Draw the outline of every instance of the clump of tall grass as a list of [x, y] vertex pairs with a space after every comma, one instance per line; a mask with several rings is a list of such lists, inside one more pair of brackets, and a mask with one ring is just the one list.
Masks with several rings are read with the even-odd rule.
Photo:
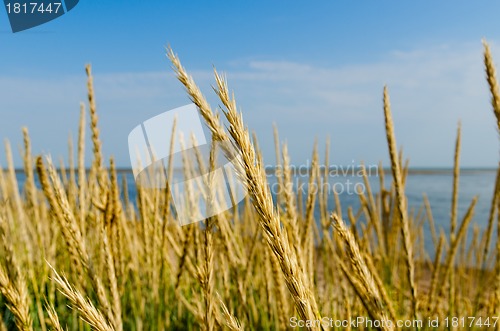
[[[155, 190], [137, 184], [135, 201], [129, 194], [128, 178], [117, 170], [114, 159], [105, 157], [100, 133], [91, 67], [86, 65], [90, 132], [93, 155], [90, 169], [85, 169], [86, 106], [80, 105], [76, 163], [73, 158], [71, 139], [69, 159], [57, 169], [50, 156], [32, 155], [29, 131], [23, 128], [24, 147], [23, 156], [25, 183], [21, 188], [13, 165], [10, 144], [6, 144], [7, 168], [0, 172], [0, 330], [198, 330], [289, 329], [303, 320], [303, 328], [314, 330], [330, 329], [329, 321], [353, 320], [365, 316], [372, 321], [393, 321], [379, 326], [382, 330], [400, 329], [396, 320], [423, 321], [412, 328], [425, 329], [429, 319], [459, 316], [490, 318], [500, 315], [500, 268], [499, 219], [500, 166], [498, 170], [486, 229], [482, 232], [475, 226], [470, 244], [465, 239], [472, 222], [477, 199], [473, 199], [462, 220], [458, 216], [459, 163], [461, 131], [459, 126], [455, 148], [450, 233], [436, 227], [430, 203], [426, 198], [419, 212], [415, 213], [408, 205], [405, 190], [408, 166], [397, 146], [387, 87], [383, 91], [383, 107], [392, 181], [388, 187], [382, 170], [379, 174], [380, 186], [378, 192], [371, 186], [366, 169], [362, 169], [365, 192], [358, 192], [360, 209], [342, 205], [339, 196], [334, 192], [334, 206], [329, 206], [328, 145], [322, 163], [315, 143], [313, 149], [306, 192], [294, 189], [291, 156], [275, 128], [276, 177], [280, 193], [273, 197], [256, 137], [251, 135], [224, 76], [215, 70], [214, 90], [221, 103], [221, 113], [213, 110], [174, 52], [169, 49], [167, 53], [177, 77], [213, 135], [208, 165], [196, 149], [194, 160], [183, 155], [184, 174], [189, 177], [198, 169], [203, 173], [215, 169], [217, 149], [234, 161], [236, 173], [249, 194], [242, 203], [198, 224], [179, 226], [177, 213], [173, 208], [171, 186]], [[206, 191], [187, 185], [185, 202], [190, 218], [199, 213], [197, 202], [201, 196], [212, 206], [217, 206], [220, 192], [213, 175], [204, 177]], [[500, 130], [500, 94], [491, 52], [485, 42], [484, 60], [494, 113]], [[430, 228], [434, 251], [424, 245], [424, 227]], [[167, 163], [166, 176], [172, 179], [174, 162], [171, 156]], [[170, 142], [173, 150], [176, 127], [174, 123]], [[496, 250], [490, 250], [490, 243], [496, 240]]]

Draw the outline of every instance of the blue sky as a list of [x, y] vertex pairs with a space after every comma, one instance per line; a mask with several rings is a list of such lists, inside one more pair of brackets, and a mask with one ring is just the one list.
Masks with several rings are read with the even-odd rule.
[[[225, 72], [249, 127], [256, 132], [267, 164], [275, 163], [271, 126], [276, 122], [282, 140], [288, 142], [293, 164], [307, 164], [315, 137], [323, 149], [326, 137], [331, 139], [331, 163], [340, 164], [387, 162], [382, 107], [382, 88], [387, 83], [391, 96], [398, 144], [402, 145], [413, 166], [448, 167], [452, 165], [454, 143], [457, 121], [462, 120], [463, 134], [462, 165], [472, 167], [494, 167], [499, 161], [499, 144], [482, 65], [482, 37], [490, 42], [495, 60], [500, 64], [500, 3], [493, 1], [421, 1], [407, 2], [385, 1], [347, 2], [221, 1], [80, 1], [79, 5], [62, 17], [39, 27], [14, 34], [10, 31], [6, 11], [0, 8], [0, 43], [2, 51], [0, 66], [0, 137], [10, 139], [16, 156], [16, 165], [21, 166], [18, 150], [22, 144], [21, 126], [29, 127], [35, 153], [49, 153], [55, 158], [67, 155], [67, 139], [70, 134], [76, 135], [80, 101], [86, 101], [85, 63], [92, 63], [104, 151], [107, 156], [114, 155], [120, 166], [129, 167], [127, 135], [136, 125], [153, 116], [188, 103], [188, 98], [174, 76], [164, 52], [165, 46], [170, 44], [199, 84], [215, 109], [218, 104], [211, 89], [213, 65]], [[5, 165], [5, 157], [0, 152], [0, 164]]]

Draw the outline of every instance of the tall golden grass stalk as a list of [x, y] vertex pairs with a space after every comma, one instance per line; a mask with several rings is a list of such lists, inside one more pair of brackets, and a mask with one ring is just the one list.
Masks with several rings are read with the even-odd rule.
[[86, 270], [90, 278], [99, 300], [100, 305], [106, 314], [107, 318], [111, 321], [115, 320], [106, 292], [102, 284], [102, 282], [94, 267], [93, 263], [88, 254], [82, 234], [76, 221], [75, 216], [68, 202], [67, 197], [55, 168], [50, 158], [48, 158], [48, 173], [54, 189], [54, 195], [64, 222], [63, 227], [68, 231], [64, 230], [63, 233], [67, 235], [67, 240], [77, 253], [82, 265]]
[[446, 239], [444, 234], [445, 233], [441, 232], [437, 246], [431, 278], [430, 288], [428, 296], [427, 305], [428, 313], [430, 313], [435, 303], [435, 297], [438, 290], [438, 285], [440, 276], [440, 272], [442, 264], [442, 253], [445, 243]]
[[87, 64], [85, 68], [87, 76], [88, 99], [91, 123], [92, 141], [93, 145], [94, 165], [99, 174], [100, 173], [103, 163], [102, 148], [100, 138], [100, 132], [98, 126], [98, 118], [96, 108], [95, 95], [93, 85], [93, 79], [91, 65]]
[[[460, 170], [460, 161], [461, 139], [461, 124], [459, 121], [458, 125], [455, 145], [454, 162], [453, 175], [453, 179], [452, 198], [451, 202], [450, 235], [450, 243], [453, 248], [457, 239], [456, 229], [457, 223], [458, 202]], [[449, 274], [449, 291], [448, 295], [449, 303], [448, 314], [452, 319], [455, 314], [455, 269], [454, 265], [455, 261], [451, 260], [452, 266], [451, 272]]]
[[240, 323], [230, 312], [227, 307], [222, 300], [222, 299], [218, 293], [216, 293], [217, 299], [218, 299], [221, 306], [222, 312], [223, 315], [225, 319], [226, 325], [230, 330], [235, 331], [240, 331], [244, 330]]
[[494, 114], [497, 120], [497, 127], [500, 131], [500, 89], [496, 75], [496, 70], [488, 43], [483, 39], [484, 53], [484, 62], [486, 74], [486, 78], [490, 89], [491, 97], [491, 102]]
[[[448, 252], [444, 266], [443, 275], [441, 279], [443, 285], [448, 278], [449, 282], [449, 275], [455, 272], [455, 257], [457, 253], [459, 246], [460, 241], [461, 241], [466, 233], [469, 224], [473, 216], [478, 197], [476, 195], [473, 199], [462, 221], [458, 230], [454, 241], [450, 243], [451, 246]], [[445, 288], [441, 287], [437, 295], [440, 296], [443, 294]]]
[[391, 112], [389, 96], [387, 87], [384, 87], [383, 97], [386, 133], [391, 163], [391, 167], [396, 195], [396, 208], [400, 223], [403, 240], [403, 245], [405, 253], [405, 259], [407, 270], [407, 279], [410, 287], [412, 310], [412, 314], [417, 320], [418, 306], [418, 301], [417, 288], [415, 280], [415, 268], [411, 235], [409, 222], [407, 214], [406, 199], [404, 192], [403, 175], [401, 171], [399, 157], [398, 159], [397, 145], [394, 130], [394, 126]]
[[50, 266], [54, 273], [53, 280], [58, 286], [61, 293], [68, 299], [69, 299], [72, 305], [79, 313], [82, 319], [94, 329], [98, 331], [111, 331], [115, 330], [106, 320], [99, 310], [95, 308], [91, 301], [87, 299], [76, 289], [70, 284], [64, 275], [59, 275], [55, 269]]
[[25, 284], [19, 284], [24, 282], [24, 280], [17, 279], [16, 281], [11, 280], [2, 266], [0, 266], [0, 293], [3, 295], [7, 302], [7, 306], [14, 316], [16, 326], [19, 330], [26, 331], [32, 331], [32, 321], [29, 312], [29, 304], [28, 291]]
[[2, 215], [0, 215], [0, 238], [2, 241], [5, 261], [6, 265], [4, 266], [0, 264], [0, 292], [6, 300], [7, 306], [14, 316], [16, 327], [20, 330], [25, 331], [29, 331], [33, 330], [32, 325], [32, 320], [30, 314], [30, 300], [28, 292], [28, 288], [26, 282], [25, 277], [15, 256], [11, 241], [9, 237], [6, 221]]
[[[222, 77], [215, 73], [217, 85], [216, 92], [227, 110], [225, 115], [229, 123], [229, 133], [241, 157], [237, 159], [241, 168], [245, 173], [239, 173], [248, 192], [252, 198], [252, 203], [258, 212], [263, 233], [269, 246], [278, 259], [282, 271], [284, 275], [286, 284], [292, 296], [299, 315], [305, 320], [321, 319], [312, 292], [306, 285], [305, 275], [299, 264], [298, 258], [291, 247], [285, 233], [282, 228], [280, 220], [274, 208], [270, 193], [266, 185], [267, 183], [262, 164], [257, 158], [247, 130], [244, 125], [241, 115], [237, 112], [235, 101], [229, 95], [226, 83]], [[214, 138], [223, 141], [230, 141], [229, 137], [220, 124], [219, 118], [213, 113], [193, 80], [188, 76], [177, 57], [170, 49], [168, 55], [176, 71], [178, 79], [183, 83], [192, 99], [212, 132]]]
[[[497, 121], [497, 128], [500, 133], [500, 89], [496, 75], [496, 70], [488, 43], [483, 39], [484, 53], [484, 61], [487, 81], [491, 92], [491, 102], [494, 114]], [[495, 294], [496, 316], [500, 315], [500, 244], [500, 215], [497, 222], [496, 264], [496, 270]], [[500, 212], [500, 199], [496, 198], [498, 203], [497, 208]], [[498, 324], [496, 330], [500, 330], [500, 326]], [[500, 194], [497, 190], [496, 195]]]
[[[363, 304], [372, 318], [379, 321], [391, 321], [395, 323], [390, 317], [387, 312], [392, 305], [388, 302], [385, 302], [382, 297], [371, 273], [364, 259], [360, 249], [354, 237], [351, 232], [346, 226], [343, 220], [335, 212], [332, 216], [332, 225], [342, 240], [345, 246], [346, 254], [349, 259], [348, 261], [340, 263], [341, 267], [355, 289]], [[392, 323], [383, 323], [383, 330], [393, 330]]]
[[54, 331], [64, 331], [64, 329], [61, 325], [59, 319], [59, 317], [54, 307], [51, 305], [47, 303], [46, 304], [46, 309], [50, 322], [51, 325]]
[[85, 198], [86, 179], [85, 156], [85, 117], [86, 115], [85, 110], [85, 106], [82, 102], [80, 105], [80, 116], [78, 132], [77, 162], [78, 164], [78, 188], [79, 216], [79, 220], [80, 228], [85, 232], [85, 216], [86, 212], [85, 208], [86, 202], [85, 204], [86, 196]]

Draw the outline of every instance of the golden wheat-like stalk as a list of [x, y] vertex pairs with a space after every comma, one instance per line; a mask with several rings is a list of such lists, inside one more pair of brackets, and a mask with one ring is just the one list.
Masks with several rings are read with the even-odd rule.
[[207, 123], [208, 127], [211, 131], [214, 140], [221, 141], [227, 140], [227, 135], [217, 116], [214, 115], [210, 106], [191, 76], [184, 70], [180, 61], [171, 48], [167, 48], [167, 55], [172, 63], [178, 79], [186, 89], [192, 101], [198, 108], [201, 115]]
[[[484, 61], [487, 81], [491, 92], [491, 102], [494, 114], [497, 121], [497, 128], [500, 132], [500, 89], [496, 75], [496, 70], [488, 43], [483, 39], [484, 53]], [[497, 222], [497, 233], [496, 256], [496, 270], [495, 294], [494, 296], [497, 309], [495, 313], [498, 315], [500, 314], [500, 293], [500, 216]], [[498, 205], [496, 209], [500, 210], [500, 199], [497, 198]], [[500, 330], [500, 325], [497, 325], [497, 330]], [[495, 194], [500, 194], [497, 190]]]
[[79, 213], [79, 218], [80, 228], [85, 232], [85, 215], [86, 211], [85, 209], [86, 205], [85, 200], [86, 177], [85, 158], [85, 117], [86, 115], [85, 110], [85, 106], [82, 102], [80, 105], [80, 115], [78, 133], [77, 161], [78, 165], [78, 191]]
[[58, 286], [61, 293], [68, 299], [69, 299], [72, 305], [80, 314], [81, 318], [93, 328], [98, 331], [113, 331], [115, 330], [106, 320], [99, 310], [94, 306], [90, 300], [85, 298], [82, 294], [71, 285], [64, 275], [60, 276], [52, 266], [50, 266], [54, 273], [53, 280]]
[[0, 331], [8, 331], [1, 313], [0, 316]]
[[24, 172], [26, 176], [25, 187], [26, 185], [26, 194], [28, 202], [31, 204], [35, 219], [39, 218], [37, 205], [38, 205], [36, 189], [34, 177], [33, 164], [33, 160], [31, 154], [31, 143], [28, 130], [25, 126], [22, 130], [23, 134], [23, 138], [24, 146], [25, 151], [23, 159], [24, 163]]
[[240, 331], [244, 330], [237, 318], [234, 317], [230, 312], [227, 307], [218, 293], [216, 293], [216, 295], [222, 310], [222, 313], [225, 319], [225, 324], [230, 330], [235, 331]]
[[497, 211], [497, 204], [499, 199], [500, 189], [500, 164], [499, 166], [496, 175], [494, 190], [492, 197], [489, 213], [487, 227], [484, 233], [482, 242], [484, 243], [482, 257], [481, 262], [482, 268], [486, 268], [486, 263], [489, 253], [491, 240], [493, 232], [495, 218], [495, 214]]
[[491, 103], [493, 108], [494, 114], [497, 120], [497, 126], [500, 131], [500, 88], [496, 76], [496, 70], [488, 43], [483, 39], [484, 53], [484, 61], [486, 74], [486, 78], [490, 89], [491, 97]]
[[3, 245], [3, 249], [5, 256], [6, 268], [0, 264], [0, 293], [2, 294], [6, 301], [8, 309], [11, 311], [15, 318], [15, 323], [18, 329], [24, 331], [32, 330], [32, 320], [30, 316], [30, 300], [27, 286], [24, 275], [21, 271], [13, 250], [12, 244], [7, 233], [7, 225], [5, 219], [0, 215], [0, 239]]
[[89, 275], [99, 300], [99, 304], [105, 312], [110, 321], [114, 321], [114, 315], [111, 308], [104, 288], [101, 280], [95, 269], [87, 251], [83, 237], [73, 212], [69, 204], [67, 197], [55, 168], [52, 163], [51, 159], [47, 157], [48, 167], [48, 173], [53, 185], [53, 193], [64, 223], [63, 226], [66, 230], [62, 231], [68, 236], [67, 241], [74, 249], [78, 254], [81, 263]]
[[113, 315], [114, 326], [116, 330], [123, 330], [122, 320], [121, 313], [122, 315], [121, 300], [118, 288], [118, 283], [116, 277], [115, 265], [112, 251], [111, 251], [109, 239], [103, 226], [101, 230], [101, 235], [103, 243], [103, 252], [105, 259], [105, 264], [107, 273], [108, 284], [109, 282], [112, 301], [112, 305], [111, 308]]
[[40, 183], [44, 194], [50, 206], [61, 231], [70, 254], [72, 265], [77, 274], [83, 274], [83, 269], [82, 262], [79, 258], [78, 248], [73, 239], [69, 230], [65, 223], [66, 222], [59, 204], [56, 198], [53, 187], [51, 184], [41, 156], [36, 157], [36, 167]]
[[383, 282], [374, 264], [372, 257], [369, 253], [364, 253], [363, 256], [364, 260], [381, 296], [381, 300], [386, 306], [388, 314], [392, 321], [395, 321], [397, 318], [397, 316], [392, 303], [386, 290]]
[[32, 331], [32, 321], [29, 312], [29, 301], [27, 288], [23, 286], [19, 286], [19, 279], [15, 282], [11, 281], [8, 276], [6, 270], [0, 265], [0, 292], [7, 302], [7, 306], [15, 318], [16, 327], [20, 330], [25, 331]]
[[[367, 265], [359, 247], [354, 237], [351, 232], [346, 226], [343, 220], [336, 214], [332, 214], [332, 224], [337, 233], [340, 237], [345, 245], [346, 253], [349, 259], [347, 262], [341, 262], [340, 265], [362, 301], [371, 317], [380, 321], [389, 321], [390, 319], [385, 310], [392, 311], [392, 304], [383, 300], [389, 298], [386, 296], [382, 297], [371, 273]], [[387, 323], [384, 330], [393, 330], [392, 324]], [[389, 314], [394, 314], [394, 311]]]
[[[460, 243], [466, 233], [469, 224], [473, 217], [474, 211], [478, 198], [479, 197], [475, 196], [472, 201], [459, 227], [454, 241], [450, 243], [451, 246], [446, 259], [444, 266], [443, 274], [441, 280], [444, 283], [449, 277], [450, 273], [455, 272], [455, 267], [454, 263], [457, 252], [459, 248]], [[438, 293], [439, 297], [443, 292], [445, 287], [441, 287]]]
[[[461, 122], [458, 123], [454, 157], [453, 180], [452, 197], [451, 210], [450, 233], [450, 242], [452, 246], [455, 244], [456, 237], [456, 233], [458, 204], [458, 194], [460, 171], [460, 164], [461, 134]], [[452, 269], [449, 275], [449, 315], [450, 317], [454, 316], [455, 288], [455, 268]], [[454, 261], [451, 262], [454, 264]]]
[[[230, 98], [226, 83], [219, 74], [215, 73], [217, 84], [216, 92], [227, 110], [225, 114], [227, 119], [230, 124], [229, 133], [241, 156], [236, 162], [240, 162], [238, 169], [244, 169], [244, 173], [239, 173], [252, 199], [253, 204], [259, 214], [260, 224], [267, 242], [278, 260], [288, 288], [293, 298], [299, 314], [304, 320], [311, 320], [318, 319], [319, 315], [311, 289], [306, 287], [305, 275], [299, 265], [298, 257], [290, 246], [285, 233], [281, 227], [281, 222], [274, 208], [271, 195], [266, 185], [266, 180], [263, 166], [259, 163], [247, 129], [245, 128], [242, 117], [237, 111], [234, 99]], [[193, 101], [198, 107], [202, 115], [213, 134], [214, 138], [224, 141], [229, 141], [229, 137], [223, 129], [217, 116], [213, 113], [194, 82], [186, 73], [176, 55], [170, 49], [168, 54], [175, 68], [178, 78], [185, 86]]]
[[91, 125], [92, 138], [94, 158], [94, 164], [99, 174], [101, 170], [103, 162], [101, 141], [100, 140], [100, 132], [98, 126], [98, 118], [96, 108], [95, 95], [93, 85], [93, 79], [91, 65], [87, 64], [85, 68], [87, 76], [87, 81], [88, 97]]
[[430, 287], [427, 303], [427, 306], [429, 313], [432, 308], [435, 302], [435, 298], [438, 287], [438, 283], [440, 278], [440, 274], [442, 263], [441, 258], [442, 260], [442, 253], [445, 243], [446, 238], [443, 232], [441, 232], [437, 246], [436, 251], [433, 269], [432, 271]]
[[450, 235], [452, 238], [452, 242], [455, 234], [457, 223], [458, 198], [458, 192], [460, 172], [460, 165], [459, 158], [460, 160], [461, 137], [461, 125], [459, 121], [457, 130], [457, 134], [456, 138], [454, 159], [453, 178], [453, 186], [452, 195], [451, 212]]
[[[285, 205], [286, 211], [285, 220], [286, 218], [285, 226], [288, 226], [288, 238], [290, 242], [290, 246], [294, 248], [296, 256], [301, 259], [300, 264], [302, 266], [304, 274], [308, 275], [306, 266], [307, 264], [306, 255], [303, 255], [302, 241], [299, 232], [299, 228], [296, 201], [294, 191], [294, 187], [290, 165], [290, 158], [288, 152], [288, 148], [287, 144], [284, 144], [282, 149], [283, 167], [283, 177], [282, 181], [283, 185], [283, 198]], [[309, 277], [305, 277], [306, 282]]]
[[[214, 290], [214, 271], [215, 267], [214, 260], [214, 248], [213, 231], [217, 218], [215, 217], [210, 217], [205, 220], [203, 255], [203, 264], [198, 273], [199, 274], [198, 278], [204, 295], [205, 309], [203, 326], [206, 331], [213, 331], [215, 327], [215, 322], [214, 309], [215, 305]], [[204, 184], [207, 189], [206, 208], [210, 213], [216, 201], [216, 189], [214, 179], [214, 172], [216, 164], [217, 143], [212, 141], [209, 160], [209, 173], [208, 178]], [[203, 166], [200, 162], [199, 167]]]
[[400, 161], [398, 157], [397, 146], [394, 130], [394, 126], [391, 112], [389, 96], [387, 87], [384, 87], [383, 97], [386, 134], [388, 144], [391, 163], [391, 167], [396, 194], [396, 209], [400, 220], [405, 254], [405, 259], [407, 270], [407, 277], [410, 288], [412, 308], [412, 314], [417, 320], [418, 306], [417, 288], [415, 280], [415, 268], [411, 235], [409, 222], [407, 214], [406, 203], [406, 198], [404, 194], [404, 190], [403, 175], [400, 166]]
[[252, 202], [260, 217], [261, 224], [266, 240], [277, 257], [285, 277], [285, 281], [295, 303], [300, 316], [307, 320], [321, 319], [317, 309], [313, 291], [309, 288], [304, 269], [300, 264], [301, 257], [297, 256], [295, 251], [287, 243], [287, 236], [281, 227], [281, 222], [274, 208], [272, 198], [267, 185], [266, 176], [261, 160], [257, 157], [251, 142], [241, 114], [237, 112], [234, 98], [230, 96], [225, 80], [215, 72], [217, 87], [216, 92], [226, 108], [225, 115], [230, 125], [228, 130], [234, 143], [241, 153], [240, 166], [246, 172], [242, 176], [248, 192], [252, 198]]
[[433, 243], [434, 243], [434, 247], [437, 248], [438, 242], [439, 241], [436, 230], [434, 219], [430, 205], [430, 203], [427, 195], [424, 192], [423, 196], [423, 200], [426, 213], [427, 220], [429, 224], [430, 231]]
[[27, 212], [23, 206], [23, 202], [18, 188], [19, 182], [18, 184], [10, 143], [7, 139], [5, 142], [5, 150], [8, 168], [8, 176], [10, 191], [8, 196], [14, 200], [15, 208], [13, 211], [15, 213], [19, 227], [20, 237], [22, 244], [27, 251], [27, 259], [29, 263], [32, 263], [33, 254], [31, 246], [33, 229], [32, 223], [28, 219]]
[[51, 325], [53, 329], [53, 331], [65, 331], [63, 327], [61, 326], [58, 314], [53, 306], [47, 303], [46, 304], [46, 311], [48, 315], [50, 322]]

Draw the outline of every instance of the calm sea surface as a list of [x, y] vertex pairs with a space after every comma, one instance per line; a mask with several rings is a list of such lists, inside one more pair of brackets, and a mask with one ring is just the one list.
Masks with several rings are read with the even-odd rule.
[[[411, 170], [407, 178], [405, 190], [408, 200], [409, 207], [417, 213], [423, 205], [423, 195], [426, 194], [430, 203], [436, 227], [442, 227], [447, 233], [449, 229], [453, 178], [451, 170], [425, 170]], [[459, 196], [458, 213], [459, 221], [466, 212], [474, 196], [478, 195], [478, 202], [476, 206], [473, 221], [483, 228], [486, 226], [493, 192], [496, 170], [484, 170], [462, 169], [459, 181]], [[336, 191], [339, 195], [344, 217], [348, 206], [352, 206], [355, 212], [360, 208], [360, 201], [355, 189], [366, 190], [362, 177], [354, 174], [344, 176], [338, 175], [329, 176], [328, 184], [329, 192]], [[369, 178], [371, 189], [374, 194], [380, 192], [380, 175], [374, 172]], [[308, 176], [296, 175], [294, 179], [295, 187], [303, 190], [307, 195], [307, 184]], [[392, 178], [390, 174], [384, 173], [385, 188], [389, 190]], [[271, 190], [276, 186], [276, 176], [269, 175], [268, 179]], [[329, 194], [329, 209], [333, 210], [335, 205], [333, 194]]]

